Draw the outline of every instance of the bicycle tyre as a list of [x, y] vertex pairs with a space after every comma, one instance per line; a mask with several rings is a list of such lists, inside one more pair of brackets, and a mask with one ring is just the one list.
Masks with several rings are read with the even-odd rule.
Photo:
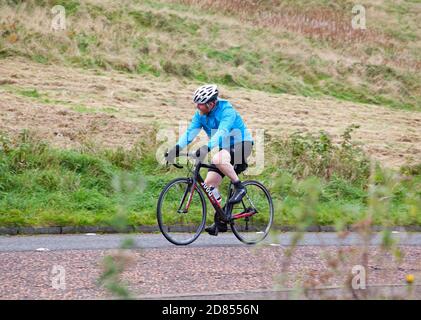
[[[195, 191], [199, 196], [201, 203], [201, 219], [200, 223], [197, 228], [193, 227], [193, 229], [196, 229], [191, 237], [185, 240], [180, 240], [175, 237], [175, 234], [176, 233], [181, 234], [183, 230], [180, 227], [178, 230], [172, 226], [172, 229], [176, 229], [173, 235], [171, 232], [171, 228], [167, 226], [164, 220], [163, 206], [166, 196], [171, 189], [178, 184], [185, 184], [185, 188], [191, 186], [192, 181], [188, 178], [176, 178], [168, 183], [161, 192], [158, 200], [157, 207], [157, 220], [159, 228], [161, 232], [168, 241], [176, 245], [187, 245], [195, 241], [199, 237], [205, 226], [206, 220], [206, 203], [205, 198], [201, 189], [196, 186]], [[184, 196], [181, 193], [180, 197]], [[196, 198], [193, 198], [193, 201], [196, 200]]]

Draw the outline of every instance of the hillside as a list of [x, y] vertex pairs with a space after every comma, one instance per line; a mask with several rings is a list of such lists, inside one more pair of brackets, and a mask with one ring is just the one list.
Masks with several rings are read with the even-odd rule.
[[[1, 130], [16, 134], [24, 128], [29, 128], [58, 147], [77, 147], [82, 143], [90, 140], [108, 147], [131, 147], [140, 139], [150, 139], [149, 133], [152, 125], [158, 128], [171, 128], [177, 135], [179, 122], [186, 125], [195, 110], [191, 102], [191, 94], [198, 84], [185, 82], [181, 79], [163, 79], [148, 75], [137, 75], [114, 71], [83, 70], [55, 65], [46, 65], [20, 58], [7, 58], [2, 60], [0, 67], [0, 86]], [[329, 132], [336, 141], [350, 124], [361, 125], [353, 136], [373, 157], [389, 167], [398, 167], [406, 163], [417, 164], [421, 157], [421, 113], [417, 112], [341, 101], [331, 98], [315, 99], [286, 94], [271, 94], [261, 91], [221, 86], [222, 96], [230, 100], [239, 109], [251, 130], [264, 129], [269, 136], [278, 137], [285, 137], [296, 131], [316, 133], [322, 130]]]
[[[0, 57], [21, 56], [41, 63], [107, 70], [113, 69], [133, 74], [147, 74], [156, 76], [159, 80], [176, 77], [189, 82], [215, 82], [226, 86], [246, 88], [271, 93], [283, 93], [316, 98], [327, 96], [349, 101], [381, 105], [412, 110], [421, 110], [421, 32], [418, 22], [421, 18], [421, 3], [417, 1], [359, 1], [366, 9], [366, 30], [355, 30], [351, 28], [353, 2], [345, 0], [331, 2], [323, 0], [299, 1], [262, 0], [258, 1], [154, 0], [143, 1], [53, 0], [2, 0], [0, 13], [1, 27]], [[54, 16], [50, 11], [56, 3], [66, 7], [66, 31], [51, 31], [51, 22]]]

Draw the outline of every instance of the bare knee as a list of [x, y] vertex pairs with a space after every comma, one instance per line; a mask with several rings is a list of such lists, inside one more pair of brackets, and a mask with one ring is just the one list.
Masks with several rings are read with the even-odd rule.
[[219, 165], [230, 164], [231, 158], [230, 153], [226, 150], [221, 150], [213, 156], [212, 161], [212, 163], [216, 165], [217, 166]]

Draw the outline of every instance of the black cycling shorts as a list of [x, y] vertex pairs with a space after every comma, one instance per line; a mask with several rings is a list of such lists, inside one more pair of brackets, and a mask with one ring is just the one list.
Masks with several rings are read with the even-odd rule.
[[[230, 163], [234, 166], [234, 169], [237, 174], [239, 174], [247, 169], [248, 165], [247, 162], [247, 158], [251, 155], [253, 144], [253, 142], [249, 141], [243, 141], [243, 142], [232, 145], [228, 148], [220, 148], [220, 150], [226, 149], [230, 153], [231, 159]], [[218, 173], [222, 178], [225, 176], [218, 168], [214, 167], [207, 171], [212, 171]]]

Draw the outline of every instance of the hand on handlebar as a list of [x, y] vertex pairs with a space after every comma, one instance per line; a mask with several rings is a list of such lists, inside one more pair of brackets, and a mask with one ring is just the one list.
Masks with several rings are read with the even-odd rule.
[[194, 155], [195, 159], [198, 161], [202, 162], [204, 158], [205, 158], [209, 151], [210, 151], [208, 146], [206, 145], [204, 145], [197, 149]]
[[178, 145], [176, 145], [176, 146], [166, 152], [165, 151], [164, 157], [166, 161], [166, 165], [171, 164], [178, 168], [182, 168], [184, 167], [175, 163], [175, 158], [181, 156], [185, 156], [187, 157], [201, 162], [205, 158], [209, 151], [209, 149], [207, 145], [202, 146], [193, 153], [180, 153], [180, 149]]
[[174, 162], [175, 158], [179, 156], [179, 153], [180, 149], [178, 145], [177, 145], [165, 153], [164, 157], [167, 162], [167, 163], [174, 164]]

